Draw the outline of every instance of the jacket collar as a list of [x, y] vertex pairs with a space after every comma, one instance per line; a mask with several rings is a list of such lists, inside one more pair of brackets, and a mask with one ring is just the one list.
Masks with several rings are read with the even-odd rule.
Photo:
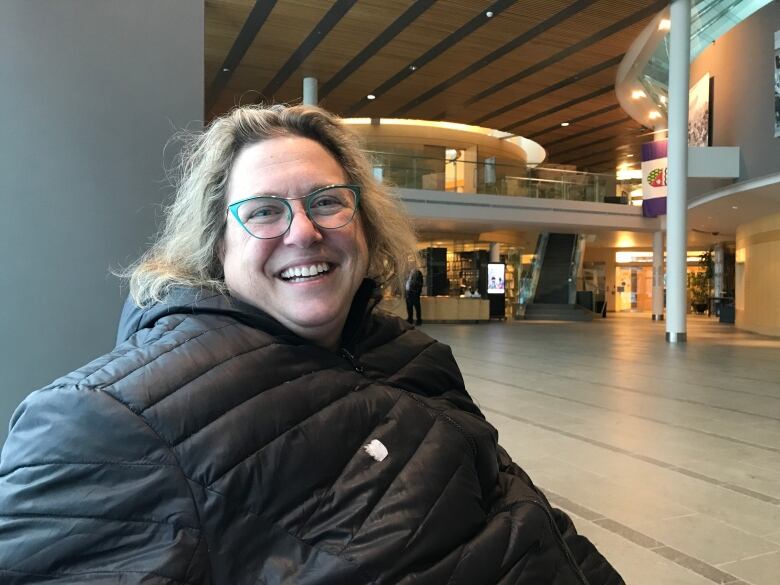
[[[119, 322], [116, 343], [121, 344], [138, 331], [153, 328], [158, 320], [169, 315], [182, 314], [201, 314], [224, 315], [297, 345], [311, 343], [296, 335], [262, 310], [232, 297], [217, 293], [210, 290], [187, 287], [178, 287], [169, 294], [165, 302], [157, 303], [147, 307], [138, 307], [129, 297], [125, 302]], [[381, 292], [374, 280], [368, 278], [363, 280], [354, 297], [342, 334], [342, 346], [348, 349], [353, 348], [371, 313], [381, 299]]]

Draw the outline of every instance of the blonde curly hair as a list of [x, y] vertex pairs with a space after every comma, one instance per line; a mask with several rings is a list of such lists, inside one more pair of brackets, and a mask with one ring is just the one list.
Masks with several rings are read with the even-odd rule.
[[359, 146], [358, 138], [348, 131], [337, 116], [313, 106], [254, 106], [237, 108], [213, 121], [204, 132], [182, 134], [183, 148], [180, 155], [174, 200], [166, 209], [162, 228], [155, 242], [142, 257], [119, 275], [129, 279], [131, 297], [139, 307], [164, 300], [172, 289], [182, 286], [205, 288], [227, 294], [219, 251], [225, 230], [226, 190], [233, 166], [239, 153], [248, 146], [275, 137], [290, 135], [312, 139], [322, 145], [341, 164], [350, 182], [361, 186], [360, 217], [368, 245], [369, 263], [367, 276], [376, 280], [384, 288], [398, 288], [416, 256], [416, 239], [410, 221], [397, 198], [373, 176], [368, 159]]

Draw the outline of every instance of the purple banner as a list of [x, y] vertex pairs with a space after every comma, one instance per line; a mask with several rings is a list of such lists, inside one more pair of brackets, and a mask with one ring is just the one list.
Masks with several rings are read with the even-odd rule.
[[667, 157], [668, 140], [661, 140], [652, 142], [641, 144], [641, 161], [643, 162]]
[[667, 177], [667, 165], [668, 161], [667, 154], [667, 140], [646, 143], [641, 145], [641, 154], [643, 213], [644, 217], [655, 217], [666, 213]]
[[659, 197], [642, 201], [643, 217], [656, 217], [659, 215], [665, 215], [667, 212], [667, 201], [666, 197]]

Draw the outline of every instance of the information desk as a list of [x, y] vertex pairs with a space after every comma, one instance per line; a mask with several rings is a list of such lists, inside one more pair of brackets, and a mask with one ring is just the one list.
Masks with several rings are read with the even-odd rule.
[[[430, 297], [422, 295], [421, 300], [422, 318], [424, 323], [438, 322], [443, 323], [472, 322], [489, 321], [490, 317], [489, 301], [481, 298], [463, 298], [444, 296]], [[379, 307], [386, 311], [406, 319], [407, 315], [405, 299], [396, 297], [388, 297], [383, 299]]]

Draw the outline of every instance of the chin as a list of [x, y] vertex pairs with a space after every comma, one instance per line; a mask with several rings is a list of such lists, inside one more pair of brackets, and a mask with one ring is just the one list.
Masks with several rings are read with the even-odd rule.
[[347, 310], [335, 312], [332, 307], [328, 310], [324, 311], [308, 311], [296, 313], [294, 317], [288, 317], [288, 322], [292, 324], [296, 327], [304, 329], [309, 328], [317, 328], [326, 327], [330, 325], [341, 328], [346, 319], [347, 314]]

